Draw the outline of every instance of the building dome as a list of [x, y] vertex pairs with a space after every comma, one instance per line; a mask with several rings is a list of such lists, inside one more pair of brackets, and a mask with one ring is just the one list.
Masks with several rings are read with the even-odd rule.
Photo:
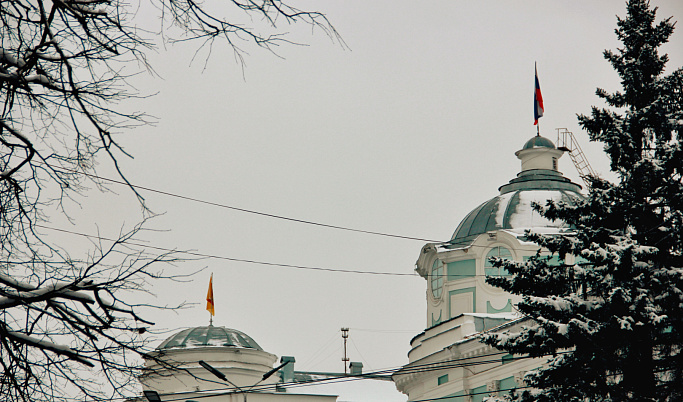
[[483, 203], [470, 212], [456, 229], [450, 241], [452, 247], [466, 247], [480, 235], [494, 230], [508, 230], [522, 236], [527, 229], [537, 233], [559, 233], [570, 229], [564, 222], [547, 220], [532, 208], [533, 203], [544, 205], [550, 200], [576, 206], [584, 197], [580, 193], [581, 187], [563, 176], [557, 169], [557, 160], [564, 152], [557, 149], [551, 141], [541, 136], [533, 136], [516, 154], [522, 162], [522, 171], [508, 183], [499, 188], [499, 195]]
[[538, 233], [559, 232], [565, 231], [570, 228], [566, 223], [559, 221], [551, 221], [544, 218], [537, 212], [533, 210], [532, 203], [544, 205], [549, 200], [575, 205], [582, 199], [582, 195], [575, 191], [555, 189], [535, 190], [525, 190], [521, 189], [509, 192], [495, 197], [483, 203], [470, 212], [455, 230], [450, 242], [455, 246], [465, 246], [472, 242], [476, 237], [484, 233], [497, 230], [510, 230], [520, 235], [524, 234], [525, 230], [530, 230]]
[[547, 148], [556, 149], [555, 145], [548, 139], [544, 137], [538, 135], [533, 137], [525, 143], [522, 149], [543, 148]]
[[[249, 336], [240, 331], [220, 326], [210, 325], [184, 329], [169, 337], [145, 358], [143, 374], [139, 378], [144, 390], [153, 390], [167, 394], [183, 394], [206, 391], [225, 390], [225, 384], [221, 382], [199, 362], [202, 361], [219, 371], [239, 387], [247, 387], [259, 383], [264, 384], [273, 384], [278, 381], [274, 376], [262, 382], [263, 375], [271, 370], [277, 359], [275, 355], [265, 351]], [[184, 400], [193, 398], [181, 398]]]
[[185, 329], [175, 334], [168, 338], [157, 347], [158, 350], [165, 350], [173, 348], [187, 348], [209, 346], [231, 347], [251, 349], [262, 351], [263, 350], [251, 337], [240, 331], [228, 328], [209, 325]]

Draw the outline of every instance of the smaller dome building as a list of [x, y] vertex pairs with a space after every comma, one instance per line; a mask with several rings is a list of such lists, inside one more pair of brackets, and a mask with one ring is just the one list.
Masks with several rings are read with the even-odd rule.
[[[276, 356], [263, 350], [251, 337], [238, 330], [210, 325], [185, 329], [171, 336], [160, 344], [145, 362], [145, 373], [140, 378], [143, 388], [165, 393], [178, 393], [217, 390], [224, 390], [230, 385], [222, 382], [201, 366], [198, 362], [202, 360], [219, 370], [237, 386], [247, 388], [259, 382], [264, 374], [272, 369], [277, 360]], [[267, 378], [262, 384], [276, 384], [278, 376]]]
[[[283, 367], [276, 373], [272, 371], [277, 360], [276, 356], [263, 350], [253, 338], [241, 331], [220, 326], [209, 325], [184, 329], [172, 335], [164, 341], [146, 358], [143, 373], [139, 378], [143, 391], [157, 391], [162, 401], [184, 401], [199, 398], [203, 401], [242, 401], [246, 392], [249, 401], [280, 401], [331, 402], [336, 401], [337, 396], [288, 393], [276, 386], [284, 379], [292, 380], [294, 359], [290, 357], [281, 359], [292, 363]], [[200, 364], [201, 360], [225, 376], [229, 382], [222, 381]], [[264, 379], [264, 375], [270, 372], [271, 375]]]

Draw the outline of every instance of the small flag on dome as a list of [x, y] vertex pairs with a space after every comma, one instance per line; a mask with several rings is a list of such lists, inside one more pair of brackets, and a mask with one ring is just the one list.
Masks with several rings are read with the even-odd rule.
[[535, 63], [535, 80], [534, 103], [534, 125], [538, 125], [538, 119], [543, 116], [544, 110], [543, 101], [536, 67]]
[[213, 274], [211, 274], [208, 290], [206, 300], [207, 301], [206, 310], [210, 312], [211, 316], [215, 316], [214, 303], [214, 298], [213, 293], [212, 280]]

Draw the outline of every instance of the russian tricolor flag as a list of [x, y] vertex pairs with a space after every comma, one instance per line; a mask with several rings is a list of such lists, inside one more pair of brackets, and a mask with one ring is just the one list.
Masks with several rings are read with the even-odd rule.
[[535, 64], [535, 80], [534, 103], [534, 118], [535, 120], [534, 125], [538, 125], [538, 119], [543, 116], [544, 111], [543, 100], [540, 88], [540, 86], [537, 72]]

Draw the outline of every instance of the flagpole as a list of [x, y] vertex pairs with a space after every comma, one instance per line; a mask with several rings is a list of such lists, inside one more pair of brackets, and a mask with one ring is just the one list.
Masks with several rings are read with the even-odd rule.
[[534, 65], [535, 75], [534, 102], [534, 123], [537, 128], [537, 136], [540, 137], [540, 128], [539, 119], [543, 116], [544, 112], [543, 100], [540, 87], [537, 70], [536, 61]]

